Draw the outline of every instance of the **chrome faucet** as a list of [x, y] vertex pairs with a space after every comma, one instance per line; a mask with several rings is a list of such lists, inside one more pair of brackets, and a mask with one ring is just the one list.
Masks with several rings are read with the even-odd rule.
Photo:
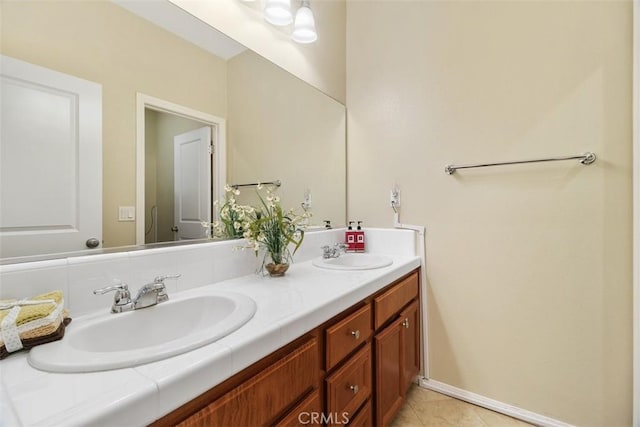
[[320, 247], [323, 251], [323, 259], [338, 258], [342, 253], [346, 252], [348, 245], [344, 243], [337, 243], [332, 247], [327, 245]]
[[119, 313], [125, 311], [129, 311], [133, 309], [133, 307], [130, 296], [127, 284], [121, 283], [116, 284], [116, 285], [94, 290], [93, 292], [95, 295], [99, 295], [104, 294], [108, 292], [115, 291], [114, 300], [111, 310], [112, 313]]
[[180, 274], [172, 275], [157, 276], [152, 283], [147, 284], [141, 287], [138, 291], [136, 297], [132, 300], [127, 285], [123, 283], [99, 289], [93, 291], [95, 295], [104, 294], [111, 291], [115, 291], [114, 302], [111, 308], [111, 313], [117, 313], [135, 310], [155, 305], [167, 301], [168, 297], [164, 280], [174, 278], [180, 278]]
[[169, 275], [157, 276], [152, 283], [147, 284], [140, 288], [134, 300], [133, 301], [134, 309], [144, 308], [164, 302], [168, 300], [168, 296], [166, 292], [166, 287], [163, 280], [170, 279], [176, 279], [182, 276], [180, 274], [176, 274], [174, 275]]

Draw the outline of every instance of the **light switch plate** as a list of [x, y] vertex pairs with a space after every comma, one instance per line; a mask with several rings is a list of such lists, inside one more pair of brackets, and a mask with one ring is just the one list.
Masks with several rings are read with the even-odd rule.
[[122, 222], [125, 221], [135, 221], [135, 207], [131, 206], [120, 206], [119, 208], [119, 212], [118, 221]]

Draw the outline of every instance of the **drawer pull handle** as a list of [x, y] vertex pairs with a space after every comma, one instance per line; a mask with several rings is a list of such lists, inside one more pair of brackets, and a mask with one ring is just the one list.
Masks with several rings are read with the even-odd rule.
[[359, 390], [359, 389], [358, 385], [352, 385], [351, 384], [350, 389], [353, 393], [353, 394], [357, 394]]
[[409, 325], [409, 319], [404, 319], [403, 323], [402, 321], [402, 326], [406, 328], [407, 328], [411, 327]]
[[356, 331], [352, 331], [351, 334], [356, 340], [360, 338], [360, 331], [358, 330], [354, 330]]

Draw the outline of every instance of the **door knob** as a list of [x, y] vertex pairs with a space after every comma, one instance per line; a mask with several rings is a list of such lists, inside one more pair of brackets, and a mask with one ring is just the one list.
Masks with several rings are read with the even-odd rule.
[[100, 245], [100, 241], [96, 238], [89, 238], [85, 243], [87, 247], [92, 249], [97, 247]]
[[171, 226], [171, 231], [174, 232], [178, 232], [179, 230], [177, 226], [173, 226], [172, 228]]

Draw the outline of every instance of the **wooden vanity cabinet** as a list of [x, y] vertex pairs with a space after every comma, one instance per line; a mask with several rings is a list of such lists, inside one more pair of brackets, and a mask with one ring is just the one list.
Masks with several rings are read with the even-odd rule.
[[286, 427], [313, 425], [366, 427], [388, 425], [402, 405], [408, 388], [419, 371], [420, 358], [418, 269], [348, 309], [301, 337], [271, 354], [198, 397], [153, 423], [155, 427], [179, 425], [183, 427], [210, 426], [274, 426]]
[[385, 426], [389, 425], [402, 405], [407, 391], [420, 369], [419, 346], [420, 341], [419, 330], [419, 298], [418, 274], [415, 272], [404, 278], [375, 298], [373, 303], [376, 332], [374, 338], [375, 360], [375, 418], [376, 426]]
[[299, 400], [305, 393], [317, 385], [318, 377], [318, 343], [316, 338], [312, 338], [266, 369], [247, 381], [234, 388], [176, 425], [183, 427], [204, 426], [262, 426], [271, 425], [282, 412], [288, 407]]
[[[307, 408], [317, 408], [315, 401], [307, 402], [315, 394], [320, 395], [322, 372], [323, 348], [321, 336], [314, 330], [279, 349], [242, 371], [152, 423], [153, 427], [170, 426], [194, 427], [225, 426], [268, 426], [284, 420], [296, 409], [303, 411]], [[307, 406], [301, 406], [306, 402]]]
[[397, 411], [399, 410], [403, 402], [403, 384], [401, 376], [401, 361], [402, 357], [401, 340], [401, 329], [400, 322], [396, 321], [374, 337], [375, 345], [376, 362], [375, 366], [376, 390], [376, 419], [379, 425], [388, 425]]
[[405, 394], [411, 384], [419, 373], [420, 369], [420, 321], [419, 300], [414, 300], [400, 315], [401, 323], [401, 345], [402, 361], [401, 365], [402, 369], [402, 383]]

